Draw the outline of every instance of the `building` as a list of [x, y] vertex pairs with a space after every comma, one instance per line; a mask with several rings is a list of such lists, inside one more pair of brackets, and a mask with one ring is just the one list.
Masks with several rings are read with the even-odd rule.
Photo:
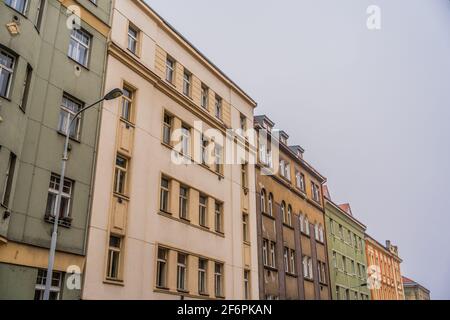
[[148, 6], [143, 0], [116, 1], [113, 10], [111, 37], [108, 52], [106, 87], [122, 87], [125, 93], [123, 100], [105, 103], [102, 115], [96, 174], [83, 294], [84, 299], [257, 299], [258, 295], [255, 204], [254, 193], [255, 178], [254, 167], [245, 163], [236, 165], [223, 161], [229, 156], [221, 138], [229, 128], [252, 128], [255, 102], [216, 66]]
[[385, 246], [380, 243], [366, 233], [365, 238], [368, 273], [368, 283], [371, 293], [371, 300], [404, 300], [405, 298], [401, 274], [400, 265], [402, 261], [399, 256], [397, 246], [392, 245], [388, 239]]
[[[33, 1], [17, 0], [0, 0], [0, 238], [0, 299], [40, 299], [43, 295], [51, 234], [53, 228], [54, 208], [58, 186], [65, 130], [69, 120], [82, 106], [98, 101], [104, 91], [103, 84], [110, 11], [110, 1], [80, 1], [46, 0]], [[81, 292], [79, 286], [68, 288], [65, 284], [69, 272], [82, 272], [85, 261], [86, 236], [98, 124], [98, 106], [79, 118], [71, 133], [70, 152], [60, 215], [60, 224], [51, 299], [79, 299]]]
[[427, 289], [420, 284], [416, 282], [415, 281], [403, 276], [402, 278], [404, 291], [405, 299], [406, 300], [430, 300], [430, 290]]
[[327, 186], [323, 186], [323, 191], [325, 203], [325, 221], [328, 252], [328, 256], [330, 263], [330, 285], [333, 300], [369, 300], [370, 296], [370, 292], [367, 286], [367, 264], [364, 237], [366, 226], [356, 219], [353, 214], [349, 204], [338, 205], [332, 201], [329, 190]]
[[327, 251], [324, 227], [324, 204], [322, 192], [322, 184], [327, 180], [303, 159], [304, 150], [299, 146], [288, 146], [288, 136], [285, 132], [274, 130], [274, 124], [267, 116], [256, 116], [255, 121], [255, 128], [258, 132], [258, 162], [256, 166], [256, 185], [258, 240], [259, 292], [260, 299], [330, 299]]

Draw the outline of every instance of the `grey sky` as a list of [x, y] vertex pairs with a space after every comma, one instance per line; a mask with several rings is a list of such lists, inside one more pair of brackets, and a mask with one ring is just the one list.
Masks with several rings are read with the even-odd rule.
[[[432, 298], [449, 299], [450, 243], [450, 125], [450, 0], [293, 0], [289, 1], [249, 0], [214, 0], [148, 0], [149, 4], [232, 78], [258, 102], [257, 114], [265, 113], [290, 135], [290, 144], [301, 144], [306, 150], [306, 159], [328, 178], [332, 197], [337, 203], [350, 202], [354, 215], [368, 226], [368, 233], [383, 243], [387, 239], [398, 245], [403, 262], [402, 273], [432, 290]], [[381, 8], [381, 31], [369, 31], [366, 27], [366, 8], [373, 3]]]

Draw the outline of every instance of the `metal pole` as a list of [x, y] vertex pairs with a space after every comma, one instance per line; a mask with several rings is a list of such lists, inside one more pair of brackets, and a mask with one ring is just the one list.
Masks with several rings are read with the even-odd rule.
[[66, 129], [65, 136], [66, 134], [62, 160], [62, 164], [60, 177], [59, 184], [58, 194], [56, 200], [56, 205], [53, 212], [54, 216], [54, 222], [52, 235], [49, 255], [48, 264], [45, 287], [44, 296], [44, 300], [49, 300], [50, 296], [50, 291], [52, 279], [56, 249], [57, 239], [57, 234], [59, 222], [59, 215], [61, 203], [61, 199], [63, 190], [65, 177], [66, 165], [68, 158], [68, 149], [70, 134], [70, 130], [73, 124], [78, 117], [81, 113], [104, 100], [104, 98], [80, 110], [70, 121]]

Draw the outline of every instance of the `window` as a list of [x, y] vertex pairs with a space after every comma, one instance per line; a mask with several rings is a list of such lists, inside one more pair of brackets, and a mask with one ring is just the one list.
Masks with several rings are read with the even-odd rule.
[[337, 261], [337, 253], [333, 251], [332, 256], [333, 264], [334, 268], [338, 268]]
[[138, 53], [138, 47], [139, 37], [140, 31], [134, 26], [130, 24], [128, 28], [128, 50], [132, 52], [133, 54], [137, 55]]
[[302, 262], [303, 264], [303, 272], [304, 278], [309, 278], [308, 260], [308, 257], [307, 256], [303, 256]]
[[39, 3], [37, 10], [36, 21], [35, 25], [37, 29], [37, 30], [41, 30], [40, 29], [42, 23], [44, 8], [45, 4], [45, 0], [40, 0]]
[[168, 178], [162, 177], [161, 180], [161, 185], [160, 204], [160, 210], [163, 212], [169, 212], [169, 185], [170, 183]]
[[187, 287], [187, 256], [186, 254], [178, 253], [177, 262], [177, 289], [182, 291], [186, 291]]
[[246, 117], [242, 114], [240, 114], [240, 128], [242, 131], [246, 131], [247, 129], [247, 122]]
[[[35, 287], [35, 291], [34, 300], [44, 300], [44, 294], [47, 276], [47, 270], [39, 269], [38, 271], [36, 283]], [[50, 290], [50, 294], [49, 299], [52, 300], [60, 300], [60, 295], [62, 279], [63, 275], [59, 272], [53, 272]]]
[[85, 31], [81, 29], [76, 29], [74, 28], [71, 33], [71, 37], [70, 42], [68, 56], [75, 61], [80, 64], [86, 67], [88, 64], [91, 36]]
[[305, 234], [309, 236], [310, 234], [310, 227], [309, 222], [307, 217], [305, 216], [304, 220], [305, 228]]
[[319, 283], [322, 283], [323, 280], [321, 272], [321, 262], [318, 262], [317, 265], [318, 279]]
[[207, 197], [203, 195], [200, 195], [199, 198], [199, 222], [200, 226], [206, 227], [207, 225]]
[[16, 155], [12, 153], [10, 153], [8, 165], [5, 177], [4, 189], [2, 197], [2, 203], [4, 207], [8, 208], [9, 206], [10, 199], [13, 181], [14, 177], [16, 162]]
[[202, 164], [207, 165], [209, 162], [209, 155], [208, 157], [209, 152], [208, 148], [209, 144], [208, 138], [202, 133], [201, 138], [201, 148]]
[[198, 292], [201, 294], [206, 294], [207, 292], [207, 269], [208, 261], [204, 259], [199, 259], [198, 272]]
[[[56, 203], [57, 195], [59, 194], [60, 176], [56, 174], [52, 173], [50, 179], [47, 202], [46, 213], [46, 217], [55, 217]], [[59, 214], [59, 218], [66, 218], [70, 217], [70, 208], [73, 189], [73, 182], [65, 177], [61, 198], [60, 209]]]
[[223, 295], [223, 264], [217, 263], [215, 263], [214, 283], [215, 283], [215, 296], [218, 297], [222, 297]]
[[109, 242], [108, 258], [107, 269], [107, 278], [114, 280], [119, 280], [120, 270], [121, 251], [122, 247], [122, 238], [115, 236], [111, 235]]
[[190, 72], [185, 69], [183, 75], [183, 94], [189, 97], [191, 96], [191, 80], [192, 76]]
[[287, 223], [290, 227], [292, 224], [292, 209], [291, 205], [288, 205], [287, 216]]
[[130, 88], [125, 86], [123, 89], [122, 103], [121, 118], [126, 121], [128, 122], [132, 122], [133, 103], [134, 95], [134, 90]]
[[336, 294], [337, 300], [340, 300], [341, 296], [340, 295], [340, 287], [338, 286], [336, 286]]
[[247, 180], [248, 172], [247, 174], [248, 165], [246, 164], [241, 164], [241, 185], [243, 188], [247, 188], [248, 186], [248, 178]]
[[215, 153], [215, 171], [220, 174], [222, 173], [222, 161], [223, 163], [222, 157], [223, 149], [221, 145], [217, 144], [216, 143], [214, 147]]
[[250, 271], [248, 270], [244, 270], [244, 298], [245, 300], [249, 300], [250, 298]]
[[342, 225], [339, 224], [338, 228], [339, 232], [339, 237], [343, 240], [344, 238], [344, 234]]
[[183, 186], [180, 186], [179, 201], [179, 214], [180, 218], [184, 219], [188, 219], [188, 188]]
[[313, 273], [312, 260], [309, 256], [308, 261], [308, 268], [309, 272], [308, 275], [310, 279], [313, 279]]
[[216, 232], [223, 233], [223, 228], [222, 224], [223, 216], [222, 210], [223, 212], [223, 206], [221, 203], [217, 202], [215, 204], [215, 230]]
[[26, 15], [27, 3], [28, 5], [28, 0], [5, 0], [5, 4], [9, 6], [22, 14]]
[[283, 258], [284, 260], [285, 272], [289, 273], [289, 248], [285, 247], [284, 246]]
[[342, 260], [343, 270], [346, 274], [347, 272], [347, 261], [345, 256], [342, 256]]
[[295, 274], [296, 273], [295, 262], [295, 252], [294, 250], [290, 250], [290, 270], [291, 274]]
[[174, 80], [174, 78], [175, 62], [172, 58], [168, 57], [167, 56], [166, 63], [166, 80], [171, 83], [173, 84]]
[[162, 288], [166, 288], [167, 286], [167, 268], [168, 250], [164, 248], [158, 248], [157, 265], [156, 286]]
[[305, 218], [303, 214], [300, 214], [299, 218], [300, 226], [300, 231], [304, 233], [305, 231], [304, 218]]
[[181, 131], [181, 148], [180, 152], [182, 155], [189, 156], [190, 154], [189, 149], [190, 151], [190, 129], [186, 126], [182, 126]]
[[260, 204], [261, 210], [262, 213], [266, 213], [266, 207], [265, 198], [265, 194], [266, 194], [264, 189], [262, 189], [261, 192]]
[[305, 191], [305, 178], [304, 174], [297, 171], [296, 174], [296, 182], [297, 188], [298, 188], [303, 191]]
[[222, 119], [222, 111], [223, 113], [222, 106], [222, 98], [216, 95], [215, 98], [215, 114], [216, 118], [221, 119]]
[[324, 243], [324, 232], [323, 228], [321, 224], [319, 224], [318, 230], [319, 234], [319, 238], [318, 240], [323, 243]]
[[242, 217], [243, 225], [243, 240], [244, 242], [248, 242], [250, 241], [249, 236], [249, 219], [248, 214], [246, 214], [244, 213]]
[[271, 216], [273, 216], [273, 197], [272, 193], [270, 193], [268, 199], [268, 214]]
[[[58, 131], [64, 134], [66, 134], [69, 125], [72, 120], [75, 116], [82, 108], [82, 103], [79, 102], [65, 94], [64, 93], [62, 100], [60, 108], [59, 120], [58, 125]], [[76, 119], [70, 128], [69, 136], [74, 139], [79, 139], [81, 120], [81, 115], [78, 115]]]
[[201, 86], [201, 107], [205, 108], [203, 109], [208, 109], [209, 99], [209, 91], [208, 87], [203, 84]]
[[114, 187], [114, 192], [121, 195], [125, 195], [127, 190], [126, 187], [127, 176], [128, 166], [128, 159], [120, 155], [117, 155], [116, 158], [115, 174]]
[[326, 269], [327, 271], [325, 263], [321, 263], [321, 271], [322, 279], [322, 283], [326, 283], [325, 284], [327, 283], [326, 277], [327, 279], [326, 274]]
[[287, 222], [286, 207], [285, 203], [286, 202], [282, 201], [281, 206], [281, 210], [282, 220], [285, 225]]
[[21, 104], [21, 108], [25, 111], [27, 106], [28, 100], [30, 87], [31, 83], [33, 68], [28, 64], [27, 66], [25, 79], [23, 88], [23, 92]]
[[270, 255], [271, 259], [270, 264], [271, 267], [276, 268], [276, 255], [275, 246], [275, 242], [270, 242]]
[[314, 201], [320, 202], [320, 193], [319, 186], [312, 182], [311, 183], [312, 193], [312, 197]]
[[163, 128], [163, 143], [170, 145], [171, 141], [171, 135], [172, 127], [173, 117], [167, 113], [164, 113]]
[[351, 261], [351, 271], [353, 275], [356, 275], [355, 263], [352, 259]]
[[263, 264], [264, 266], [268, 266], [269, 265], [268, 258], [268, 240], [264, 239], [263, 240], [263, 246], [262, 250], [263, 254]]
[[315, 238], [318, 242], [319, 239], [319, 227], [317, 223], [314, 225]]
[[0, 96], [4, 97], [8, 97], [9, 95], [10, 87], [15, 65], [15, 58], [4, 50], [0, 50]]

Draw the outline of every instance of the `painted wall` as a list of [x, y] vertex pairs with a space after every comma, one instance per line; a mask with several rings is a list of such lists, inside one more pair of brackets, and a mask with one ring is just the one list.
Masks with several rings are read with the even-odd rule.
[[[169, 54], [221, 96], [230, 106], [230, 124], [236, 125], [239, 121], [239, 112], [246, 114], [251, 128], [253, 117], [253, 106], [238, 97], [224, 80], [213, 71], [182, 41], [163, 25], [158, 25], [156, 17], [139, 1], [116, 1], [113, 17], [112, 39], [116, 54], [109, 53], [106, 88], [121, 87], [124, 82], [136, 88], [133, 104], [135, 114], [132, 129], [130, 164], [128, 179], [128, 199], [125, 221], [122, 272], [122, 282], [105, 281], [106, 259], [115, 198], [112, 194], [116, 153], [123, 138], [119, 130], [120, 123], [120, 101], [105, 103], [102, 118], [95, 183], [91, 225], [89, 233], [86, 273], [83, 299], [179, 299], [181, 294], [189, 298], [200, 298], [196, 290], [196, 264], [189, 263], [188, 293], [181, 293], [174, 290], [175, 273], [171, 273], [168, 280], [171, 291], [157, 290], [155, 284], [157, 245], [160, 244], [225, 263], [225, 297], [229, 299], [243, 299], [243, 276], [245, 256], [242, 235], [242, 219], [240, 173], [240, 166], [225, 165], [222, 179], [210, 170], [200, 165], [177, 165], [171, 162], [171, 149], [161, 143], [163, 111], [167, 111], [191, 126], [198, 120], [204, 120], [205, 129], [220, 126], [213, 118], [188, 99], [179, 96], [181, 88], [170, 85], [156, 74], [157, 47]], [[177, 212], [173, 212], [171, 218], [159, 212], [160, 181], [162, 173], [205, 193], [224, 203], [224, 237], [177, 220]], [[248, 205], [252, 249], [250, 259], [252, 298], [257, 298], [258, 287], [257, 283], [255, 207], [254, 197], [250, 197]], [[141, 30], [139, 55], [134, 55], [127, 50], [128, 19]], [[249, 167], [249, 194], [254, 194], [254, 170]], [[173, 254], [169, 259], [170, 269], [177, 263]]]
[[[78, 4], [74, 1], [49, 0], [44, 3], [42, 24], [39, 31], [35, 26], [39, 1], [29, 1], [29, 6], [24, 16], [20, 14], [0, 1], [0, 24], [3, 26], [17, 18], [20, 23], [18, 35], [11, 35], [5, 27], [0, 28], [0, 45], [16, 57], [16, 61], [10, 95], [7, 99], [0, 97], [0, 115], [3, 120], [0, 124], [0, 191], [4, 189], [6, 169], [10, 152], [16, 153], [17, 161], [11, 199], [8, 210], [12, 212], [9, 218], [0, 220], [0, 235], [11, 243], [19, 243], [45, 248], [49, 247], [52, 224], [44, 220], [51, 172], [59, 174], [60, 170], [64, 136], [58, 132], [58, 120], [63, 93], [67, 93], [87, 105], [99, 99], [103, 92], [103, 81], [106, 52], [106, 39], [109, 19], [110, 1], [100, 0], [97, 7], [87, 1], [81, 1], [85, 7], [80, 7], [82, 16], [81, 25], [92, 36], [89, 62], [87, 68], [80, 66], [68, 57], [68, 52], [71, 30], [66, 26], [70, 15], [62, 4]], [[57, 250], [79, 255], [85, 253], [85, 241], [88, 216], [97, 130], [99, 106], [83, 114], [79, 141], [72, 140], [70, 156], [67, 168], [67, 177], [75, 181], [71, 206], [71, 228], [60, 227]], [[33, 68], [28, 101], [27, 106], [21, 106], [27, 63]], [[0, 207], [0, 217], [8, 208]], [[36, 267], [38, 262], [31, 260], [30, 265]], [[97, 13], [101, 19], [96, 18]]]

